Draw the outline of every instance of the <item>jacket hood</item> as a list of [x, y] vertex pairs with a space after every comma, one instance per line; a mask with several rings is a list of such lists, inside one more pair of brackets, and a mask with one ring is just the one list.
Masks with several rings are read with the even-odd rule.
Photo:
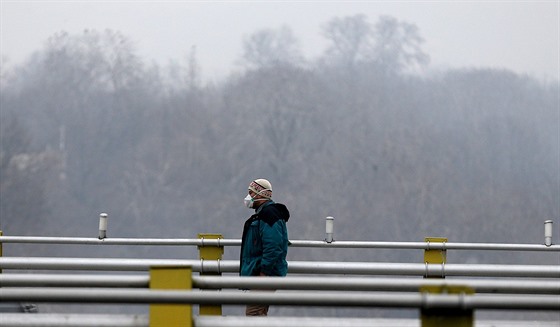
[[289, 220], [290, 216], [289, 210], [287, 208], [284, 204], [279, 203], [275, 203], [270, 206], [272, 206], [277, 210], [281, 218], [282, 219], [287, 222]]
[[283, 220], [286, 222], [289, 220], [290, 216], [289, 212], [287, 208], [284, 204], [276, 203], [271, 203], [266, 205], [257, 213], [249, 219], [258, 219], [265, 222], [271, 226], [279, 220]]

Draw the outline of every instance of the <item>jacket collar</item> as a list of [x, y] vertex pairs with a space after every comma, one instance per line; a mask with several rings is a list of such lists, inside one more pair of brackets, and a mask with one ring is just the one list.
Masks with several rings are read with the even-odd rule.
[[255, 208], [255, 213], [257, 214], [261, 212], [263, 208], [269, 205], [274, 203], [274, 201], [272, 200], [268, 200], [268, 201], [264, 203], [256, 209]]

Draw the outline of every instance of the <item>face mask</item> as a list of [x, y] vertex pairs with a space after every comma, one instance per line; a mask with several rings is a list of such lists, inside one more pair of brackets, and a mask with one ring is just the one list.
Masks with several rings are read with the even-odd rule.
[[248, 194], [244, 199], [244, 203], [247, 208], [252, 208], [254, 203], [254, 199]]

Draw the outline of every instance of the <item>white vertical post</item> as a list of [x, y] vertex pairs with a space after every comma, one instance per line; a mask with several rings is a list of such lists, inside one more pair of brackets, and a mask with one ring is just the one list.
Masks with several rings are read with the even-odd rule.
[[101, 239], [102, 239], [106, 238], [107, 226], [108, 215], [105, 213], [101, 213], [99, 217], [99, 234], [98, 238]]
[[333, 241], [334, 223], [334, 217], [330, 216], [326, 217], [326, 237], [325, 241], [328, 243], [332, 243]]
[[546, 220], [544, 223], [545, 245], [547, 246], [551, 246], [552, 244], [552, 236], [553, 230], [552, 226], [553, 222], [552, 220]]

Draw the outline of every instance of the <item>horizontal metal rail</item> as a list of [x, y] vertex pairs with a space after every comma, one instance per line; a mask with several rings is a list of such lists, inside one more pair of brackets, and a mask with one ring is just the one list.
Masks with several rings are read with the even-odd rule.
[[[560, 245], [555, 245], [547, 246], [543, 244], [472, 243], [432, 242], [394, 242], [372, 241], [334, 241], [330, 243], [324, 241], [306, 240], [292, 240], [290, 247], [297, 247], [335, 248], [400, 249], [415, 249], [428, 250], [432, 249], [451, 250], [486, 250], [509, 251], [537, 251], [560, 252]], [[134, 245], [157, 246], [241, 246], [241, 239], [180, 239], [158, 238], [107, 238], [103, 239], [93, 238], [67, 237], [48, 237], [26, 236], [0, 236], [0, 243], [54, 244], [97, 245]]]
[[241, 240], [237, 239], [181, 239], [159, 238], [108, 238], [102, 239], [94, 238], [72, 237], [48, 237], [26, 236], [0, 236], [0, 243], [20, 243], [33, 244], [62, 244], [85, 245], [134, 245], [157, 246], [203, 246], [207, 245], [212, 246], [241, 246]]
[[15, 313], [2, 313], [0, 321], [0, 327], [35, 327], [39, 326], [44, 327], [60, 327], [64, 326], [81, 327], [149, 327], [149, 315], [143, 315], [106, 314], [45, 314], [41, 313], [37, 314]]
[[560, 294], [560, 281], [554, 280], [537, 280], [511, 279], [507, 280], [453, 279], [392, 278], [352, 277], [287, 277], [281, 278], [239, 277], [193, 276], [193, 287], [204, 289], [270, 289], [297, 290], [362, 291], [389, 291], [412, 292], [417, 291], [424, 286], [451, 287], [467, 286], [478, 293], [505, 293], [528, 294]]
[[[371, 275], [401, 275], [435, 277], [455, 276], [488, 277], [523, 277], [546, 278], [560, 278], [560, 265], [509, 265], [487, 264], [437, 264], [393, 263], [341, 262], [306, 261], [290, 261], [288, 268], [289, 273], [302, 274], [348, 274]], [[195, 272], [230, 273], [237, 273], [239, 269], [239, 262], [235, 260], [191, 260], [169, 259], [137, 259], [115, 258], [69, 258], [47, 257], [0, 257], [0, 269], [68, 270], [102, 270], [125, 271], [147, 271], [152, 266], [190, 266]]]
[[554, 295], [482, 295], [413, 293], [375, 293], [353, 292], [321, 292], [315, 291], [299, 292], [295, 291], [261, 292], [225, 291], [216, 292], [198, 291], [162, 291], [138, 289], [82, 288], [0, 288], [0, 301], [15, 302], [100, 303], [122, 303], [137, 304], [141, 303], [174, 304], [188, 303], [193, 304], [223, 304], [230, 305], [253, 304], [322, 306], [416, 308], [431, 309], [453, 309], [472, 310], [476, 309], [509, 310], [560, 310], [560, 296]]
[[[490, 280], [470, 279], [435, 279], [405, 278], [337, 277], [300, 277], [270, 278], [226, 276], [192, 276], [193, 287], [203, 289], [258, 289], [309, 290], [372, 291], [393, 291], [410, 292], [417, 291], [423, 286], [454, 287], [465, 286], [471, 288], [477, 293], [505, 293], [528, 294], [560, 294], [560, 281], [555, 280], [495, 279]], [[92, 287], [145, 288], [149, 286], [150, 277], [146, 275], [97, 275], [89, 274], [85, 275], [65, 274], [5, 274], [0, 274], [0, 287]]]
[[[420, 327], [421, 323], [420, 319], [371, 318], [307, 317], [253, 317], [231, 316], [226, 317], [206, 316], [200, 316], [194, 318], [194, 326], [197, 327], [361, 327], [365, 326], [372, 327]], [[558, 327], [558, 321], [533, 321], [523, 320], [519, 321], [505, 320], [481, 320], [475, 318], [475, 327]]]
[[113, 275], [83, 274], [82, 275], [72, 274], [16, 274], [4, 273], [0, 275], [0, 287], [95, 287], [134, 288], [145, 288], [149, 287], [150, 277], [147, 275]]
[[[420, 319], [368, 318], [310, 317], [273, 317], [217, 316], [195, 316], [193, 320], [193, 327], [360, 327], [364, 326], [377, 327], [420, 327]], [[0, 320], [0, 326], [21, 327], [34, 327], [38, 326], [49, 327], [149, 327], [149, 315], [96, 314], [40, 314], [4, 314]], [[557, 321], [522, 321], [500, 320], [483, 320], [475, 319], [476, 327], [557, 327]]]

